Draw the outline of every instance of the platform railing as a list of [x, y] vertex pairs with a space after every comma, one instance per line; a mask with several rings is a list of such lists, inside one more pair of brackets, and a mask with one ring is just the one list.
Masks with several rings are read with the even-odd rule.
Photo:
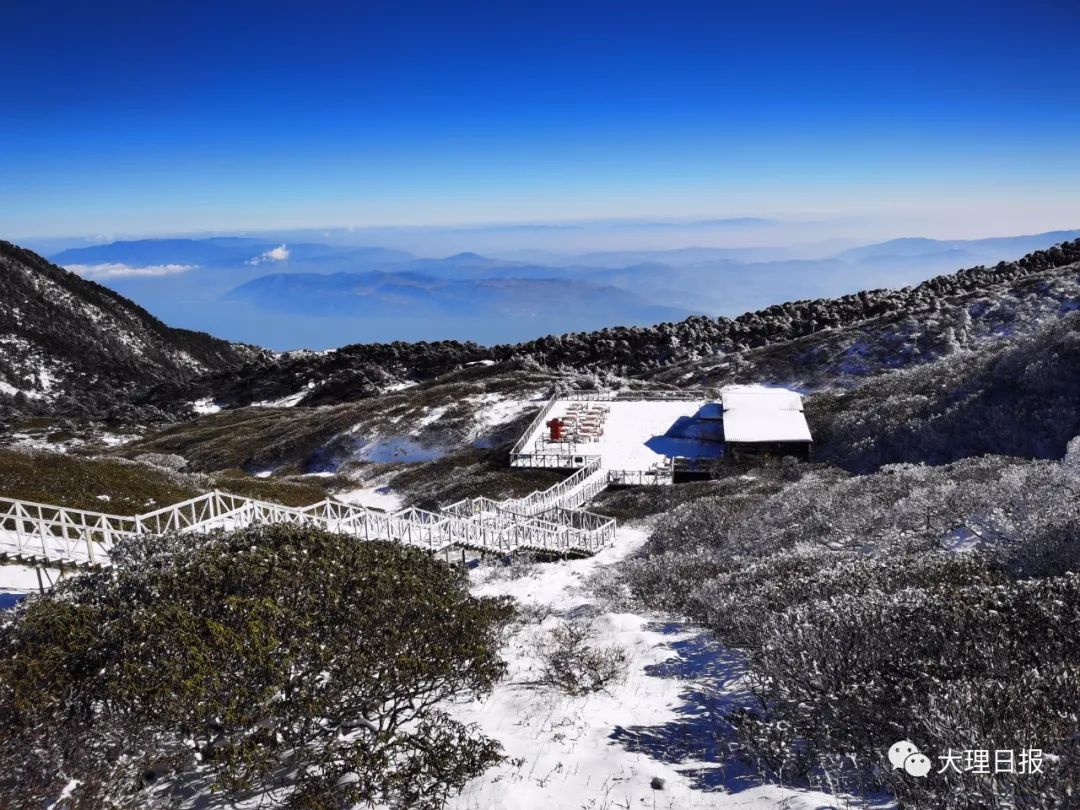
[[539, 428], [553, 408], [558, 399], [557, 394], [553, 394], [547, 401], [540, 411], [534, 418], [519, 440], [515, 444], [510, 450], [511, 458], [522, 452], [529, 437], [533, 432]]

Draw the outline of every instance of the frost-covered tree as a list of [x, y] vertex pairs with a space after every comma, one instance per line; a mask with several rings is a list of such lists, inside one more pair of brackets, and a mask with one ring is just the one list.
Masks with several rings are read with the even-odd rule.
[[112, 568], [66, 580], [51, 596], [30, 600], [0, 626], [0, 805], [41, 807], [75, 780], [64, 805], [73, 808], [172, 806], [184, 791], [208, 786], [232, 796], [275, 788], [275, 806], [338, 808], [366, 801], [407, 808], [440, 807], [446, 797], [499, 759], [499, 745], [450, 717], [441, 707], [449, 698], [485, 694], [504, 673], [498, 642], [513, 609], [505, 600], [470, 596], [465, 574], [402, 544], [361, 541], [304, 527], [274, 525], [206, 538], [139, 538], [116, 552]]

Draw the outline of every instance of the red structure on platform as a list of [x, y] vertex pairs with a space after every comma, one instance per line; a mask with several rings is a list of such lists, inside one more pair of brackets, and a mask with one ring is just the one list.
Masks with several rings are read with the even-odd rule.
[[546, 425], [550, 430], [550, 441], [561, 441], [564, 423], [560, 418], [554, 418], [546, 423]]

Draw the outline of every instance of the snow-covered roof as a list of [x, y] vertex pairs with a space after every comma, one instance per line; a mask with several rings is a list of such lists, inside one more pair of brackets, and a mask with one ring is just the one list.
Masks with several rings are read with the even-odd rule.
[[768, 388], [764, 386], [732, 386], [722, 390], [721, 395], [724, 412], [724, 435], [727, 442], [811, 442], [812, 438], [803, 413], [802, 398], [798, 393], [783, 388]]

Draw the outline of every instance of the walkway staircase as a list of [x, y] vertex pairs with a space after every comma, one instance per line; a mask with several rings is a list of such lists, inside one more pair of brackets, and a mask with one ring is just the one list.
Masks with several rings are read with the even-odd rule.
[[499, 501], [485, 498], [463, 500], [436, 512], [410, 508], [392, 513], [327, 499], [300, 509], [216, 491], [140, 515], [121, 516], [0, 497], [0, 558], [38, 565], [108, 565], [110, 551], [118, 541], [132, 536], [234, 529], [260, 523], [290, 523], [315, 526], [361, 538], [396, 541], [438, 553], [454, 548], [500, 553], [527, 551], [561, 554], [592, 554], [612, 541], [616, 526], [615, 519], [577, 509], [605, 487], [608, 478], [596, 459], [557, 485], [522, 498]]

